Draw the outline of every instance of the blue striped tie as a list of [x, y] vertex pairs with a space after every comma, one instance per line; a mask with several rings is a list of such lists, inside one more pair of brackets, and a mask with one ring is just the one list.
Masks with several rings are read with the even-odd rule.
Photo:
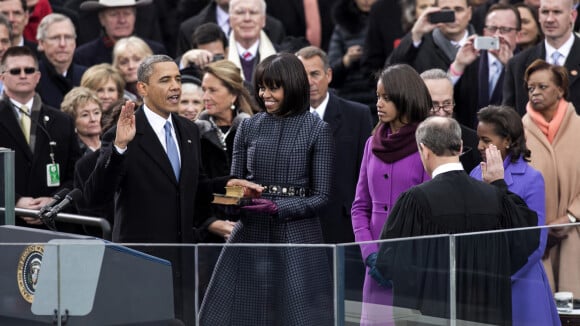
[[176, 143], [173, 138], [171, 131], [172, 125], [168, 120], [164, 126], [166, 143], [167, 154], [172, 166], [175, 175], [177, 180], [179, 180], [180, 170], [180, 165], [179, 156]]

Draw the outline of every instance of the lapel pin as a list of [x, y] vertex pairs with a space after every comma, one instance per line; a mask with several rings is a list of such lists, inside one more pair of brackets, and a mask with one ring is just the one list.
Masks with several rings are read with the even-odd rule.
[[577, 76], [578, 75], [578, 71], [577, 70], [573, 70], [569, 73], [573, 76]]
[[191, 144], [193, 142], [189, 139], [186, 141]]

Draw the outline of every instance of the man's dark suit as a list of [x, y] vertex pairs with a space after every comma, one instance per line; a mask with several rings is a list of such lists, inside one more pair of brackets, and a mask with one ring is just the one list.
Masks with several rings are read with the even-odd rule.
[[462, 153], [460, 157], [460, 162], [462, 163], [464, 170], [469, 172], [478, 165], [479, 165], [482, 160], [481, 155], [477, 147], [479, 140], [476, 131], [461, 124], [460, 125], [462, 135], [463, 149]]
[[[211, 1], [199, 14], [189, 18], [182, 23], [179, 28], [176, 56], [179, 56], [192, 48], [192, 35], [197, 27], [205, 23], [217, 23], [216, 12], [216, 5], [215, 1]], [[265, 27], [263, 29], [271, 41], [275, 44], [281, 44], [286, 35], [284, 28], [281, 22], [275, 18], [268, 15], [267, 14]]]
[[[228, 177], [210, 182], [203, 174], [201, 166], [199, 132], [194, 123], [175, 114], [172, 117], [181, 158], [180, 179], [176, 179], [166, 152], [148, 121], [142, 107], [135, 114], [136, 135], [128, 145], [125, 153], [119, 154], [113, 146], [116, 127], [108, 131], [104, 138], [111, 141], [104, 142], [95, 169], [86, 182], [83, 192], [87, 201], [93, 205], [100, 205], [115, 197], [115, 210], [113, 234], [113, 241], [132, 243], [196, 243], [195, 226], [201, 224], [209, 212], [209, 203], [214, 192], [223, 193]], [[193, 323], [194, 287], [192, 274], [194, 270], [193, 251], [186, 249], [155, 247], [137, 248], [171, 261], [173, 266], [174, 290], [177, 318], [183, 318], [186, 324]]]
[[[450, 234], [535, 226], [537, 222], [537, 214], [528, 208], [523, 200], [516, 195], [507, 191], [507, 186], [503, 180], [494, 181], [494, 186], [472, 179], [463, 170], [441, 173], [431, 180], [412, 188], [401, 195], [390, 214], [381, 234], [381, 239], [440, 234]], [[457, 319], [499, 325], [511, 325], [511, 275], [527, 262], [527, 257], [537, 248], [539, 241], [539, 230], [529, 230], [524, 232], [498, 233], [463, 236], [456, 237]], [[449, 238], [442, 237], [382, 243], [377, 260], [377, 268], [384, 277], [392, 281], [394, 287], [393, 306], [420, 310], [423, 315], [449, 318]]]
[[332, 129], [336, 152], [334, 186], [329, 205], [320, 216], [325, 243], [341, 243], [354, 242], [354, 237], [351, 219], [351, 208], [354, 197], [357, 182], [365, 143], [371, 133], [372, 123], [369, 107], [358, 103], [345, 100], [329, 92], [329, 99], [323, 119]]
[[[80, 5], [87, 0], [66, 0], [62, 6], [65, 9], [77, 13], [79, 25], [76, 29], [77, 37], [77, 46], [84, 44], [102, 35], [103, 29], [98, 18], [98, 11], [86, 11], [80, 10]], [[145, 38], [160, 42], [164, 41], [159, 22], [159, 13], [156, 5], [149, 5], [145, 6], [136, 6], [136, 17], [135, 21], [134, 34], [142, 38]]]
[[[224, 192], [225, 181], [212, 183], [202, 174], [198, 129], [192, 122], [176, 115], [172, 115], [181, 155], [181, 174], [178, 182], [175, 177], [166, 153], [141, 108], [136, 113], [136, 136], [128, 145], [127, 152], [120, 156], [113, 146], [113, 142], [106, 142], [103, 146], [95, 169], [85, 184], [84, 196], [91, 202], [97, 204], [110, 199], [115, 193], [115, 225], [112, 239], [116, 242], [155, 243], [192, 243], [196, 241], [194, 228], [202, 216], [196, 214], [196, 198], [202, 202], [209, 201], [213, 192]], [[107, 134], [115, 134], [117, 128], [112, 128]], [[208, 213], [200, 210], [199, 214]], [[115, 138], [108, 135], [104, 138]]]
[[[506, 68], [503, 89], [503, 104], [515, 107], [518, 113], [523, 116], [526, 112], [526, 105], [528, 101], [528, 93], [524, 84], [524, 75], [525, 71], [531, 63], [537, 59], [546, 59], [546, 51], [544, 41], [534, 47], [522, 52], [511, 59]], [[569, 84], [567, 100], [574, 104], [576, 111], [580, 113], [580, 38], [574, 35], [574, 42], [569, 54], [564, 65], [568, 72]]]
[[491, 104], [498, 105], [502, 103], [503, 84], [505, 69], [502, 70], [490, 99], [489, 94], [489, 65], [488, 56], [486, 51], [482, 51], [480, 56], [466, 68], [463, 74], [454, 87], [454, 96], [456, 104], [455, 117], [457, 121], [471, 128], [476, 128], [477, 124], [477, 112], [482, 108]]
[[37, 86], [37, 91], [45, 103], [55, 108], [59, 108], [64, 97], [74, 86], [79, 86], [83, 74], [87, 68], [73, 63], [72, 62], [69, 68], [66, 77], [56, 71], [53, 65], [48, 60], [44, 54], [41, 54], [41, 57], [39, 61], [39, 70], [41, 73], [41, 78]]
[[399, 1], [387, 0], [379, 0], [372, 5], [368, 20], [369, 26], [365, 41], [362, 62], [365, 75], [369, 78], [371, 87], [375, 88], [376, 84], [375, 73], [383, 68], [386, 60], [390, 55], [399, 39], [404, 36], [401, 21], [401, 9]]
[[[11, 148], [15, 153], [15, 196], [16, 202], [22, 197], [50, 197], [63, 188], [72, 189], [75, 163], [81, 155], [77, 137], [74, 131], [74, 124], [71, 117], [60, 111], [43, 104], [37, 94], [34, 100], [31, 127], [31, 134], [35, 135], [34, 152], [27, 143], [22, 132], [14, 107], [7, 97], [0, 101], [0, 147]], [[53, 146], [55, 162], [59, 164], [60, 174], [60, 187], [47, 187], [47, 164], [51, 163], [49, 141], [55, 141], [57, 146]], [[21, 219], [17, 219], [17, 225], [26, 225]], [[34, 107], [40, 103], [40, 110], [36, 111]], [[72, 231], [73, 227], [64, 229], [64, 231]], [[42, 128], [37, 125], [42, 124]]]
[[29, 48], [38, 59], [39, 57], [38, 44], [24, 39], [23, 44], [23, 46], [25, 46]]
[[413, 43], [411, 34], [409, 31], [402, 39], [398, 47], [393, 50], [386, 63], [387, 66], [399, 63], [405, 63], [411, 65], [419, 74], [426, 70], [437, 68], [447, 71], [452, 61], [437, 45], [434, 41], [432, 33], [425, 34], [420, 45], [417, 49]]

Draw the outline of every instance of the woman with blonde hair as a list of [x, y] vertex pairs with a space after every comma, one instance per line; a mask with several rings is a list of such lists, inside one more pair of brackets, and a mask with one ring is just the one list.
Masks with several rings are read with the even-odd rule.
[[75, 130], [79, 139], [80, 146], [84, 153], [88, 153], [93, 152], [99, 149], [101, 145], [101, 139], [100, 141], [101, 131], [102, 105], [96, 93], [85, 87], [76, 87], [69, 91], [65, 96], [61, 104], [61, 110], [73, 117], [75, 124]]
[[[249, 93], [245, 86], [238, 67], [228, 60], [220, 60], [205, 66], [202, 80], [203, 100], [205, 110], [201, 112], [195, 122], [199, 127], [201, 139], [202, 165], [210, 178], [229, 175], [231, 166], [234, 140], [238, 129], [242, 121], [252, 116], [252, 104]], [[233, 228], [233, 224], [227, 220], [223, 221], [216, 218], [208, 220], [206, 224], [209, 231], [220, 238], [211, 237], [206, 241], [211, 242], [221, 241], [229, 236]], [[219, 212], [215, 213], [219, 216]]]
[[136, 36], [131, 36], [118, 40], [115, 44], [113, 51], [113, 65], [120, 73], [126, 83], [125, 90], [126, 90], [125, 97], [129, 97], [129, 99], [139, 101], [141, 100], [136, 88], [137, 82], [137, 70], [142, 61], [147, 57], [153, 55], [152, 49], [140, 38]]
[[111, 104], [118, 100], [123, 98], [123, 91], [125, 87], [125, 82], [117, 70], [111, 65], [107, 63], [104, 63], [93, 66], [86, 70], [81, 79], [80, 86], [88, 88], [96, 92], [102, 104], [103, 110], [106, 114], [111, 108]]

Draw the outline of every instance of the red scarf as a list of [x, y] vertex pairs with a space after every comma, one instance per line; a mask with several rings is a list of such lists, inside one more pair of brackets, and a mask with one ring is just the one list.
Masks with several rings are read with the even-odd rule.
[[375, 155], [385, 163], [393, 163], [418, 151], [415, 136], [415, 132], [418, 126], [418, 123], [413, 123], [402, 126], [398, 133], [393, 134], [387, 124], [381, 124], [378, 128], [373, 136], [372, 143], [372, 150]]

